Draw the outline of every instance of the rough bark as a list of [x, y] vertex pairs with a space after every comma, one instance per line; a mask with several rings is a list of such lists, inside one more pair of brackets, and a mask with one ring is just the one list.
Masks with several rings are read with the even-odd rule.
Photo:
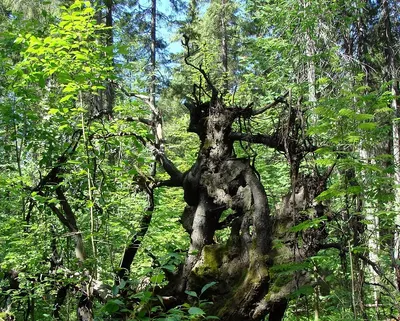
[[[190, 290], [199, 292], [203, 285], [215, 280], [219, 284], [211, 289], [209, 299], [215, 302], [209, 313], [219, 316], [223, 321], [244, 320], [260, 320], [269, 314], [269, 320], [281, 320], [286, 309], [289, 294], [300, 285], [310, 280], [307, 273], [300, 271], [284, 277], [275, 271], [273, 267], [293, 262], [303, 262], [318, 251], [320, 244], [326, 235], [322, 224], [316, 228], [296, 233], [291, 232], [291, 228], [305, 220], [321, 217], [325, 208], [314, 201], [315, 197], [325, 189], [326, 176], [310, 175], [299, 175], [295, 168], [297, 179], [290, 194], [283, 199], [281, 206], [272, 216], [264, 188], [249, 160], [236, 157], [233, 152], [233, 144], [236, 139], [244, 138], [250, 140], [252, 138], [232, 133], [232, 124], [235, 119], [244, 113], [243, 109], [225, 107], [219, 99], [213, 99], [207, 104], [188, 105], [191, 117], [189, 131], [196, 132], [202, 141], [196, 162], [188, 172], [184, 174], [182, 185], [187, 206], [182, 216], [182, 223], [192, 239], [186, 260], [178, 274], [171, 279], [170, 286], [164, 289], [165, 294], [171, 294], [183, 301], [187, 299], [184, 291]], [[293, 128], [286, 132], [281, 130], [271, 137], [261, 140], [268, 145], [288, 152], [287, 158], [297, 165], [310, 147], [297, 143], [293, 132], [295, 126], [292, 122]], [[226, 243], [216, 244], [213, 239], [216, 230], [227, 226], [231, 227], [230, 238]], [[233, 210], [235, 214], [225, 221], [220, 222], [221, 214], [228, 209]]]

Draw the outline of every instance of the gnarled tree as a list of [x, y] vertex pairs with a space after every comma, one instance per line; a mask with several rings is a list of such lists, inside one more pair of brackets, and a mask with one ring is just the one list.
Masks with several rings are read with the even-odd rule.
[[[194, 66], [190, 61], [189, 49], [185, 61], [202, 74], [211, 92], [209, 101], [203, 102], [196, 98], [194, 102], [185, 104], [190, 113], [189, 131], [196, 133], [201, 138], [197, 159], [188, 172], [182, 173], [176, 168], [161, 150], [156, 152], [158, 159], [171, 178], [164, 182], [158, 182], [157, 186], [179, 186], [183, 188], [186, 205], [181, 220], [184, 228], [190, 235], [190, 247], [184, 263], [175, 275], [170, 276], [170, 284], [161, 291], [176, 298], [178, 303], [187, 300], [186, 290], [198, 291], [210, 281], [217, 281], [210, 298], [214, 303], [211, 312], [225, 321], [236, 320], [260, 320], [269, 313], [269, 320], [281, 320], [285, 311], [289, 294], [301, 285], [309, 281], [307, 273], [298, 271], [288, 275], [277, 273], [279, 267], [294, 262], [299, 264], [317, 253], [326, 235], [322, 219], [314, 228], [298, 232], [293, 227], [306, 220], [321, 218], [324, 214], [324, 207], [314, 200], [325, 188], [330, 169], [324, 175], [314, 171], [306, 174], [299, 171], [302, 160], [316, 148], [309, 138], [305, 138], [305, 124], [300, 104], [293, 107], [289, 93], [278, 98], [266, 107], [256, 110], [251, 107], [226, 106], [218, 91], [202, 68]], [[282, 205], [274, 211], [270, 208], [265, 190], [250, 159], [237, 157], [234, 150], [235, 141], [245, 141], [266, 146], [283, 152], [289, 164], [292, 187], [290, 193], [282, 199]], [[243, 133], [234, 131], [233, 124], [239, 118], [249, 120], [271, 108], [280, 108], [282, 105], [282, 115], [279, 126], [272, 135]], [[221, 244], [213, 242], [216, 231], [230, 226], [230, 236], [227, 242]], [[228, 210], [232, 213], [222, 220], [223, 213]], [[187, 38], [184, 44], [189, 48]], [[196, 87], [200, 92], [205, 89]]]

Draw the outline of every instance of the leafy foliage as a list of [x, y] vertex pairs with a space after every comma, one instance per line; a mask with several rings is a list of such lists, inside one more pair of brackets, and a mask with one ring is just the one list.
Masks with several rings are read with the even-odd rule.
[[[152, 93], [157, 104], [152, 106], [146, 94], [152, 74], [148, 59], [151, 48], [149, 11], [130, 1], [101, 2], [76, 0], [40, 2], [0, 1], [0, 170], [0, 243], [5, 250], [0, 253], [0, 320], [48, 320], [79, 317], [76, 307], [90, 301], [94, 319], [107, 320], [123, 317], [134, 320], [195, 320], [218, 319], [208, 313], [216, 306], [226, 308], [211, 292], [225, 287], [208, 276], [213, 274], [206, 269], [197, 289], [187, 290], [179, 303], [169, 305], [162, 291], [180, 270], [187, 257], [205, 254], [196, 252], [187, 253], [191, 242], [181, 211], [186, 206], [182, 191], [164, 184], [171, 176], [165, 168], [154, 163], [164, 152], [185, 176], [203, 151], [209, 147], [186, 129], [191, 120], [185, 106], [196, 100], [200, 105], [212, 99], [210, 83], [214, 84], [228, 108], [251, 112], [265, 108], [263, 113], [253, 115], [251, 121], [241, 116], [232, 126], [232, 132], [254, 137], [273, 137], [274, 147], [264, 148], [251, 139], [235, 142], [233, 156], [249, 163], [266, 190], [274, 230], [280, 238], [274, 240], [264, 277], [270, 281], [270, 291], [265, 300], [286, 291], [280, 302], [289, 302], [285, 320], [307, 320], [313, 312], [316, 319], [333, 320], [382, 319], [399, 315], [398, 284], [394, 268], [398, 271], [399, 257], [393, 252], [398, 243], [398, 167], [395, 150], [398, 119], [395, 69], [398, 63], [398, 4], [394, 1], [233, 1], [189, 2], [188, 16], [175, 15], [181, 21], [178, 38], [185, 34], [186, 47], [169, 57], [159, 36], [155, 49], [161, 56], [157, 66], [157, 93]], [[221, 217], [214, 241], [218, 250], [209, 269], [221, 266], [237, 254], [218, 255], [234, 244], [232, 229], [239, 213], [230, 207]], [[118, 278], [124, 256], [133, 239], [136, 253], [127, 278]], [[322, 193], [308, 195], [301, 183], [308, 182], [311, 192], [314, 187], [309, 177], [327, 177]], [[104, 109], [103, 102], [113, 89], [118, 92], [111, 112]], [[163, 115], [164, 139], [157, 143], [156, 116]], [[113, 27], [100, 24], [108, 10], [115, 14]], [[298, 254], [309, 244], [313, 245], [313, 254], [306, 258]], [[312, 198], [313, 208], [308, 208], [295, 197]], [[391, 31], [393, 45], [385, 43], [381, 35]], [[297, 149], [296, 144], [307, 146], [307, 152], [287, 153]], [[317, 232], [324, 236], [324, 244], [317, 243]], [[315, 211], [318, 205], [324, 211], [321, 215]], [[164, 81], [159, 73], [165, 73], [169, 78]], [[250, 283], [260, 282], [255, 275]]]

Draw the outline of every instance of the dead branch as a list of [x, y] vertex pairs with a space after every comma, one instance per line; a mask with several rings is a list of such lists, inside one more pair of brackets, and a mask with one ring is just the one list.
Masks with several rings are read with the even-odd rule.
[[256, 134], [244, 133], [236, 132], [232, 132], [229, 136], [232, 140], [239, 141], [244, 141], [252, 143], [261, 144], [262, 144], [268, 147], [277, 149], [278, 150], [283, 152], [285, 151], [284, 146], [280, 141], [279, 137], [275, 134], [271, 135]]
[[285, 98], [289, 95], [289, 91], [286, 92], [286, 93], [274, 99], [274, 101], [262, 108], [258, 110], [251, 110], [250, 117], [253, 116], [259, 115], [263, 113], [273, 107], [274, 107], [280, 103], [284, 103], [285, 102]]
[[76, 135], [77, 136], [75, 141], [71, 142], [69, 146], [57, 160], [56, 164], [54, 166], [47, 175], [40, 180], [36, 187], [35, 187], [31, 190], [32, 192], [36, 191], [36, 192], [41, 190], [45, 185], [50, 184], [55, 184], [59, 183], [59, 179], [57, 176], [61, 170], [61, 166], [65, 164], [68, 159], [68, 157], [72, 155], [75, 151], [82, 135], [82, 131], [80, 130], [76, 131], [73, 135], [73, 139]]
[[132, 97], [137, 98], [144, 102], [149, 106], [151, 110], [154, 114], [158, 114], [158, 111], [151, 101], [150, 97], [146, 95], [139, 94], [132, 92], [127, 91], [123, 86], [111, 80], [110, 83], [117, 88], [128, 97]]
[[106, 139], [116, 137], [134, 137], [144, 145], [146, 146], [148, 142], [152, 144], [152, 142], [148, 141], [143, 137], [134, 133], [130, 132], [120, 132], [118, 133], [108, 133], [104, 135], [94, 135], [90, 138], [97, 139]]
[[171, 181], [175, 182], [175, 184], [179, 184], [176, 186], [182, 186], [184, 175], [181, 171], [178, 170], [178, 169], [172, 161], [166, 156], [164, 152], [157, 150], [159, 149], [154, 149], [154, 154], [156, 158], [171, 178]]
[[182, 40], [182, 44], [186, 49], [186, 54], [184, 58], [185, 63], [189, 66], [200, 72], [206, 81], [208, 86], [211, 88], [212, 94], [211, 99], [213, 100], [217, 99], [218, 95], [218, 91], [213, 84], [205, 71], [201, 66], [199, 67], [193, 64], [189, 61], [189, 59], [192, 55], [189, 44], [190, 40], [188, 35], [184, 34], [183, 36], [184, 40]]
[[147, 125], [152, 126], [154, 126], [154, 122], [148, 119], [142, 118], [140, 117], [136, 118], [132, 117], [128, 117], [124, 119], [125, 121], [130, 122], [136, 122], [134, 121], [140, 122]]
[[61, 187], [57, 187], [56, 190], [57, 197], [60, 202], [60, 204], [65, 214], [65, 216], [68, 221], [70, 228], [69, 227], [70, 232], [76, 232], [79, 230], [77, 226], [76, 219], [72, 209], [63, 192], [61, 189]]

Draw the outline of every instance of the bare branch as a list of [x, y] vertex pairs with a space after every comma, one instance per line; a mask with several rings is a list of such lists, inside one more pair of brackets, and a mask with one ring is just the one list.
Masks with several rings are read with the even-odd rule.
[[154, 122], [148, 119], [142, 118], [140, 117], [136, 118], [132, 117], [128, 117], [123, 120], [130, 122], [135, 122], [135, 121], [143, 123], [150, 126], [154, 126]]
[[264, 107], [259, 110], [252, 110], [250, 116], [254, 116], [259, 115], [263, 113], [269, 109], [275, 106], [280, 103], [283, 103], [285, 98], [289, 95], [289, 91], [286, 92], [286, 93], [274, 99], [274, 101]]
[[320, 250], [324, 249], [328, 249], [333, 248], [344, 252], [348, 251], [347, 247], [343, 247], [341, 244], [337, 243], [325, 243], [323, 244], [319, 244], [319, 248]]
[[166, 172], [170, 175], [171, 179], [170, 180], [172, 184], [175, 184], [172, 186], [182, 186], [183, 182], [184, 175], [181, 171], [180, 172], [172, 161], [168, 159], [164, 152], [158, 151], [160, 150], [155, 149], [154, 152], [156, 158], [161, 164]]
[[134, 137], [138, 140], [144, 145], [145, 145], [149, 142], [147, 140], [141, 136], [131, 132], [121, 132], [117, 133], [108, 133], [104, 135], [95, 135], [90, 138], [97, 139], [106, 139], [116, 137]]
[[212, 99], [216, 99], [218, 96], [218, 91], [213, 84], [204, 69], [193, 64], [188, 60], [191, 55], [189, 43], [190, 41], [189, 37], [185, 34], [183, 36], [184, 40], [182, 40], [182, 45], [187, 48], [186, 49], [186, 54], [184, 58], [185, 63], [196, 70], [199, 71], [206, 81], [208, 85], [211, 88], [212, 92]]
[[139, 94], [131, 92], [129, 92], [123, 87], [119, 84], [113, 81], [110, 83], [119, 89], [128, 97], [132, 97], [137, 98], [141, 100], [147, 104], [150, 108], [153, 113], [157, 114], [158, 112], [157, 110], [151, 101], [150, 97], [146, 95]]
[[182, 187], [182, 183], [176, 180], [170, 179], [169, 180], [165, 180], [156, 182], [155, 187]]
[[254, 134], [234, 132], [230, 133], [230, 135], [231, 140], [242, 141], [246, 141], [251, 143], [262, 144], [268, 147], [274, 148], [280, 151], [284, 152], [285, 150], [284, 146], [280, 141], [280, 140], [276, 134], [272, 135]]
[[[389, 288], [382, 284], [378, 283], [364, 281], [364, 284], [379, 287], [381, 287], [386, 293], [393, 301], [393, 302], [396, 306], [398, 310], [400, 307], [397, 303], [398, 300], [397, 299], [392, 293], [393, 291], [389, 289]], [[373, 303], [372, 307], [376, 307], [375, 303], [374, 305]], [[398, 320], [400, 319], [396, 318], [394, 319]]]
[[129, 276], [131, 265], [140, 247], [143, 238], [146, 234], [148, 230], [152, 218], [154, 206], [154, 197], [153, 190], [150, 186], [147, 190], [149, 205], [141, 219], [138, 231], [134, 235], [125, 249], [120, 265], [119, 270], [117, 274], [116, 284], [120, 284], [120, 280], [127, 280]]
[[79, 230], [78, 229], [75, 216], [72, 209], [63, 192], [61, 189], [61, 187], [57, 187], [56, 190], [57, 197], [60, 202], [60, 204], [65, 214], [65, 216], [68, 221], [70, 232], [76, 232]]
[[71, 232], [75, 232], [72, 226], [69, 221], [65, 218], [63, 214], [59, 208], [55, 206], [56, 205], [52, 203], [48, 203], [48, 205], [53, 212], [58, 218], [65, 227]]
[[68, 157], [74, 153], [77, 147], [79, 142], [82, 135], [82, 131], [81, 130], [77, 131], [73, 134], [73, 139], [76, 135], [76, 140], [72, 141], [68, 147], [63, 153], [57, 160], [56, 164], [54, 166], [46, 176], [41, 179], [37, 186], [32, 189], [32, 191], [40, 191], [45, 185], [50, 184], [56, 184], [60, 182], [60, 179], [57, 177], [61, 169], [61, 167], [68, 159]]
[[150, 101], [150, 97], [145, 95], [135, 93], [131, 92], [129, 92], [123, 87], [119, 84], [114, 81], [111, 81], [111, 85], [112, 84], [119, 89], [128, 97], [134, 97], [142, 100], [146, 102], [149, 101]]

